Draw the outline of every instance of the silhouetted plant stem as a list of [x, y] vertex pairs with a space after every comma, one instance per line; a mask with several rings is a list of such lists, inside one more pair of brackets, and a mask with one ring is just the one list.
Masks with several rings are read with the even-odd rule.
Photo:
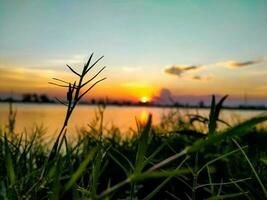
[[[52, 78], [54, 79], [52, 80], [59, 81], [64, 84], [59, 84], [52, 82], [49, 83], [61, 87], [68, 87], [68, 91], [66, 96], [67, 98], [67, 103], [66, 103], [61, 100], [56, 98], [59, 102], [60, 103], [66, 106], [67, 106], [66, 116], [65, 117], [63, 125], [60, 131], [56, 141], [55, 143], [55, 147], [56, 149], [59, 141], [59, 140], [64, 132], [64, 131], [68, 125], [69, 120], [76, 106], [81, 99], [86, 94], [97, 84], [102, 81], [106, 79], [107, 78], [103, 78], [97, 81], [93, 84], [81, 94], [81, 89], [95, 79], [105, 68], [105, 67], [101, 68], [92, 78], [87, 81], [83, 83], [84, 80], [87, 74], [103, 57], [103, 56], [98, 59], [90, 66], [90, 63], [92, 59], [93, 55], [92, 53], [89, 59], [86, 64], [85, 64], [81, 73], [76, 72], [71, 66], [67, 65], [67, 66], [73, 73], [79, 77], [78, 83], [76, 86], [76, 80], [72, 83], [56, 78]], [[63, 85], [65, 84], [69, 84], [67, 85]]]
[[[61, 145], [59, 145], [59, 141], [63, 133], [64, 133], [65, 136], [67, 126], [72, 113], [78, 103], [82, 98], [85, 94], [86, 94], [97, 84], [102, 81], [106, 79], [107, 78], [103, 78], [97, 81], [89, 87], [86, 91], [81, 94], [80, 93], [81, 89], [92, 81], [103, 71], [105, 67], [104, 67], [100, 70], [90, 79], [84, 83], [83, 82], [84, 79], [87, 74], [103, 57], [103, 56], [98, 59], [89, 67], [91, 60], [93, 56], [93, 52], [85, 65], [84, 66], [81, 74], [80, 74], [73, 69], [73, 68], [68, 65], [67, 66], [72, 72], [78, 76], [79, 76], [79, 81], [77, 86], [75, 81], [72, 83], [56, 78], [53, 78], [53, 80], [61, 82], [69, 85], [65, 85], [59, 84], [53, 82], [49, 82], [49, 83], [60, 87], [64, 87], [64, 88], [68, 87], [67, 98], [67, 103], [66, 103], [61, 100], [57, 98], [56, 99], [57, 101], [67, 107], [66, 115], [64, 121], [63, 125], [55, 142], [50, 153], [42, 171], [41, 175], [37, 182], [26, 192], [27, 195], [31, 193], [34, 189], [44, 181], [44, 176], [47, 171], [46, 166], [49, 162], [49, 161], [53, 160], [56, 155], [60, 150]], [[58, 150], [58, 145], [60, 146]]]
[[15, 126], [16, 118], [16, 109], [14, 112], [13, 108], [13, 104], [12, 99], [9, 103], [9, 108], [8, 123], [8, 130], [11, 135], [12, 133], [11, 137], [15, 136], [14, 135]]

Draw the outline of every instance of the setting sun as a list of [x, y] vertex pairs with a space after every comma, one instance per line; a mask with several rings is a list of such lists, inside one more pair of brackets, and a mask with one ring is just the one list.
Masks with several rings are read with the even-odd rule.
[[139, 100], [143, 103], [148, 103], [149, 102], [149, 98], [145, 96], [144, 96]]

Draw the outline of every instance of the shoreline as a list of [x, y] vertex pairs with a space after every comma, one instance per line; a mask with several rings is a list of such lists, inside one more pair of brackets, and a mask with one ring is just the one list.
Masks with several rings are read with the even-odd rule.
[[[159, 108], [171, 108], [176, 109], [174, 108], [181, 109], [210, 109], [210, 107], [209, 106], [205, 106], [201, 107], [194, 105], [185, 106], [169, 105], [149, 104], [114, 104], [108, 103], [104, 105], [106, 106], [119, 107], [136, 107]], [[267, 111], [267, 107], [257, 106], [252, 106], [254, 105], [248, 106], [243, 106], [241, 105], [237, 107], [227, 106], [225, 106], [221, 109], [226, 110], [235, 110], [254, 111]], [[14, 104], [35, 105], [41, 105], [39, 106], [46, 105], [61, 105], [60, 103], [54, 102], [28, 102], [15, 101], [11, 102]], [[82, 102], [78, 105], [81, 106], [97, 106], [102, 104], [98, 104], [84, 103]], [[9, 104], [10, 102], [1, 101], [0, 104]]]

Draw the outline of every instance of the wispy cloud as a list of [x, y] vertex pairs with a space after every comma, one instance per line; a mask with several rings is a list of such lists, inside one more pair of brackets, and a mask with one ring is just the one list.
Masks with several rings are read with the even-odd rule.
[[266, 58], [262, 58], [264, 59], [255, 60], [245, 61], [237, 61], [231, 60], [227, 61], [223, 61], [216, 63], [215, 64], [215, 65], [220, 66], [231, 68], [239, 68], [248, 66], [256, 64], [260, 64], [266, 62], [267, 60]]
[[178, 76], [180, 77], [182, 75], [186, 72], [196, 70], [200, 68], [202, 66], [200, 65], [185, 66], [177, 65], [173, 65], [173, 66], [166, 68], [164, 71], [166, 74]]
[[208, 81], [214, 79], [214, 75], [206, 75], [202, 73], [200, 75], [195, 72], [198, 72], [200, 68], [201, 71], [207, 69], [211, 70], [211, 67], [217, 66], [231, 68], [242, 68], [247, 66], [259, 64], [267, 62], [267, 56], [266, 56], [260, 59], [250, 60], [245, 61], [227, 60], [203, 65], [196, 64], [198, 65], [191, 65], [187, 66], [183, 65], [173, 65], [168, 67], [164, 69], [164, 73], [182, 78], [185, 78], [193, 80], [204, 81]]
[[[208, 81], [214, 78], [210, 75], [206, 76], [200, 75], [196, 75], [195, 72], [199, 71], [200, 67], [201, 69], [205, 67], [204, 65], [192, 65], [188, 66], [178, 65], [174, 65], [172, 66], [167, 68], [163, 71], [167, 74], [176, 76], [193, 80], [204, 81]], [[190, 74], [186, 73], [188, 72], [192, 72]]]
[[215, 77], [211, 75], [207, 76], [203, 76], [195, 75], [196, 76], [192, 76], [191, 79], [195, 80], [204, 81], [208, 81], [213, 79]]

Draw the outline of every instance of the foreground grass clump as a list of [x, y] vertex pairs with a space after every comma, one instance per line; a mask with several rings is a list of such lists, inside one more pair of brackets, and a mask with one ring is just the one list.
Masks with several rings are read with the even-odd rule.
[[[189, 124], [183, 126], [177, 131], [177, 124], [181, 125], [181, 121], [169, 121], [173, 126], [173, 131], [169, 131], [172, 127], [168, 125], [168, 131], [161, 126], [151, 126], [151, 115], [146, 125], [140, 125], [135, 138], [122, 140], [119, 136], [118, 129], [106, 130], [102, 124], [103, 112], [100, 116], [89, 130], [85, 130], [75, 142], [70, 143], [65, 134], [58, 142], [57, 152], [48, 147], [41, 139], [42, 129], [36, 129], [29, 139], [22, 134], [19, 138], [14, 132], [14, 120], [11, 119], [13, 127], [1, 132], [0, 147], [0, 162], [1, 166], [0, 173], [0, 191], [1, 199], [223, 199], [227, 198], [242, 199], [266, 199], [267, 171], [266, 159], [267, 155], [266, 143], [267, 139], [267, 130], [254, 127], [259, 123], [265, 121], [267, 117], [261, 116], [246, 121], [238, 125], [219, 132], [213, 130], [212, 134], [202, 134], [198, 132]], [[108, 130], [111, 137], [101, 136]]]

